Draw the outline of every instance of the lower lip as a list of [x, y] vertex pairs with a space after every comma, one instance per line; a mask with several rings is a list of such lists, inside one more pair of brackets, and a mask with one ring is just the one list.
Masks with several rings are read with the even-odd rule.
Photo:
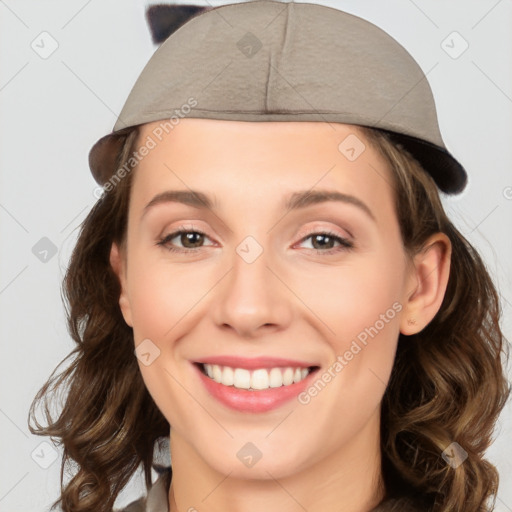
[[226, 386], [217, 382], [205, 375], [196, 363], [194, 366], [209, 393], [227, 407], [242, 412], [260, 413], [269, 411], [278, 407], [300, 394], [309, 384], [313, 375], [317, 373], [318, 368], [309, 373], [305, 379], [291, 385], [252, 391], [236, 388], [232, 386]]

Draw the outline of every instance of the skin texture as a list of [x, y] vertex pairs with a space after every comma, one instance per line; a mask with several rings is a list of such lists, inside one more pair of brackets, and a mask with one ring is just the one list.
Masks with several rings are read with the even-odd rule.
[[[443, 233], [430, 238], [422, 252], [409, 259], [403, 247], [393, 202], [391, 170], [355, 126], [310, 122], [269, 123], [184, 119], [163, 138], [136, 167], [130, 204], [126, 248], [112, 244], [111, 263], [121, 282], [120, 306], [127, 324], [133, 327], [135, 347], [148, 338], [161, 352], [149, 366], [138, 363], [145, 383], [160, 410], [172, 426], [170, 433], [173, 479], [169, 494], [170, 512], [194, 509], [212, 512], [293, 512], [368, 511], [383, 499], [380, 481], [380, 405], [392, 368], [399, 333], [414, 334], [428, 324], [441, 306], [449, 274], [451, 244]], [[212, 355], [269, 356], [299, 359], [320, 366], [321, 376], [366, 328], [385, 323], [367, 343], [306, 405], [294, 399], [274, 410], [261, 414], [235, 412], [209, 396], [191, 362]], [[297, 190], [333, 190], [356, 197], [371, 209], [374, 219], [355, 204], [331, 201], [292, 211], [283, 209], [284, 200]], [[141, 219], [145, 205], [162, 191], [191, 189], [209, 194], [218, 203], [212, 210], [171, 202], [151, 207]], [[264, 251], [254, 262], [248, 264], [235, 250], [248, 235], [254, 238]], [[165, 247], [157, 244], [160, 239], [182, 227], [206, 233], [203, 244], [177, 236]], [[337, 147], [348, 135], [357, 136], [366, 149], [352, 162]], [[236, 454], [247, 442], [253, 443], [263, 455], [253, 467], [245, 467]], [[352, 242], [349, 250], [333, 240], [307, 236], [327, 230]], [[144, 125], [139, 141], [152, 137], [158, 122]], [[198, 246], [183, 253], [169, 252], [168, 246], [185, 249]], [[385, 314], [387, 321], [375, 324]]]

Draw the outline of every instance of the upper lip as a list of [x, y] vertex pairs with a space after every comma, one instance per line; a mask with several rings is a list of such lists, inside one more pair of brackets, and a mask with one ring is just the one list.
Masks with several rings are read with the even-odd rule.
[[274, 367], [291, 367], [308, 368], [316, 365], [310, 362], [281, 358], [263, 356], [255, 358], [247, 358], [235, 356], [214, 356], [210, 357], [206, 357], [195, 361], [196, 363], [207, 364], [212, 364], [222, 366], [227, 366], [235, 368], [254, 369]]

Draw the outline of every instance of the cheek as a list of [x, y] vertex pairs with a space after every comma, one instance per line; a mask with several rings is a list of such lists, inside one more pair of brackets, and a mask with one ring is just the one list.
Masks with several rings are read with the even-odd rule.
[[350, 423], [355, 429], [359, 428], [380, 403], [393, 366], [398, 336], [405, 267], [405, 261], [400, 253], [382, 251], [352, 260], [351, 265], [323, 270], [304, 282], [299, 293], [307, 305], [319, 318], [316, 324], [323, 334], [331, 356], [330, 366], [318, 376], [310, 389], [303, 396], [302, 404], [312, 402], [316, 417], [333, 406], [330, 416], [340, 423], [340, 428], [348, 428]]
[[164, 340], [174, 336], [174, 329], [186, 316], [211, 286], [206, 286], [204, 277], [189, 265], [170, 264], [164, 260], [141, 255], [132, 257], [132, 272], [130, 276], [130, 303], [132, 310], [133, 326], [136, 343], [145, 338], [157, 340]]
[[152, 360], [147, 366], [140, 357], [138, 363], [144, 383], [157, 406], [171, 424], [178, 424], [190, 415], [197, 414], [196, 410], [187, 410], [183, 387], [188, 390], [191, 384], [186, 379], [190, 377], [175, 361], [176, 349], [180, 340], [191, 327], [187, 316], [204, 293], [200, 278], [195, 280], [189, 266], [171, 265], [156, 255], [141, 251], [132, 251], [128, 276], [130, 301], [133, 322], [134, 344], [148, 347]]
[[361, 257], [355, 256], [345, 264], [334, 267], [319, 266], [313, 271], [299, 273], [294, 278], [292, 286], [302, 300], [324, 325], [324, 331], [335, 349], [342, 351], [347, 349], [347, 342], [355, 338], [366, 329], [376, 324], [378, 330], [391, 335], [396, 333], [397, 329], [388, 329], [389, 325], [397, 326], [403, 291], [405, 264], [400, 254], [376, 252]]

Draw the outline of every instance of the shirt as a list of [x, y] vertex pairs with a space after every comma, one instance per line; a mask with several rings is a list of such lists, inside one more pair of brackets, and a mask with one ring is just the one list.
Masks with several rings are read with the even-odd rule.
[[170, 486], [172, 474], [172, 470], [169, 468], [157, 469], [160, 474], [149, 490], [146, 496], [144, 496], [132, 502], [127, 506], [121, 509], [114, 509], [113, 512], [169, 512], [168, 494]]

